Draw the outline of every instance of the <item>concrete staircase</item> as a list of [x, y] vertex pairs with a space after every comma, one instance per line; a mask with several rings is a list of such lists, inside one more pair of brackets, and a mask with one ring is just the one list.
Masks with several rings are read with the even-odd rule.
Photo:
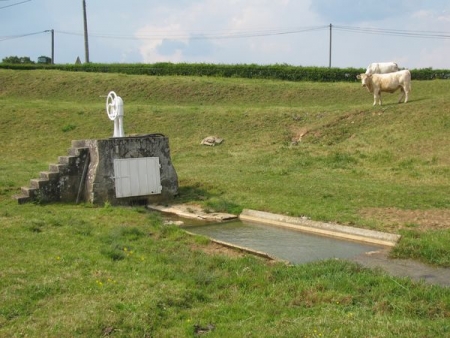
[[72, 142], [72, 147], [68, 149], [68, 156], [58, 156], [58, 164], [50, 164], [48, 171], [40, 172], [39, 178], [31, 179], [29, 187], [21, 187], [21, 194], [13, 197], [21, 204], [32, 202], [43, 203], [60, 201], [65, 202], [70, 202], [84, 200], [83, 195], [85, 178], [89, 163], [89, 148], [83, 147], [78, 147], [77, 142]]

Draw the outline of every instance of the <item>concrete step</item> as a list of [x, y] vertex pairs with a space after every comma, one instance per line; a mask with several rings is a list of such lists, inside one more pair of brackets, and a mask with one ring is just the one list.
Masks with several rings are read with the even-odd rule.
[[80, 156], [83, 152], [84, 151], [88, 151], [89, 149], [90, 148], [82, 147], [72, 147], [68, 149], [68, 155], [71, 156]]
[[49, 170], [40, 172], [39, 178], [33, 179], [30, 180], [30, 187], [21, 187], [21, 193], [13, 197], [18, 201], [19, 204], [31, 202], [40, 198], [41, 193], [45, 193], [47, 189], [55, 190], [55, 182], [58, 181], [61, 176], [76, 174], [78, 165], [82, 159], [86, 158], [89, 153], [89, 148], [85, 146], [85, 141], [72, 141], [72, 147], [68, 149], [68, 156], [58, 156], [58, 163], [49, 165]]
[[39, 189], [40, 189], [46, 186], [50, 183], [49, 180], [45, 179], [40, 179], [40, 178], [38, 179], [31, 179], [30, 182], [30, 188]]
[[30, 187], [21, 187], [21, 194], [25, 197], [27, 197], [31, 199], [35, 198], [38, 195], [39, 189], [34, 188]]
[[51, 181], [57, 180], [59, 178], [59, 174], [58, 172], [42, 171], [44, 172], [40, 172], [40, 177], [38, 178], [46, 180]]
[[86, 148], [86, 144], [85, 140], [72, 140], [71, 145], [72, 148]]
[[61, 164], [70, 165], [74, 165], [78, 158], [80, 157], [76, 156], [59, 156], [58, 159], [58, 163]]
[[67, 165], [58, 163], [59, 164], [50, 164], [49, 167], [49, 171], [53, 173], [58, 173], [64, 169], [67, 168]]
[[16, 195], [12, 197], [18, 201], [18, 204], [23, 204], [31, 202], [33, 200], [30, 197], [22, 195]]

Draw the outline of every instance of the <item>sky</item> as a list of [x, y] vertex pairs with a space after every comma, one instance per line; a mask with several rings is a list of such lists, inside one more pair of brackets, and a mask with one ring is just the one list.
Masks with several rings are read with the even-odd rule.
[[[402, 68], [419, 68], [450, 69], [450, 1], [445, 0], [218, 0], [86, 0], [89, 54], [89, 61], [97, 63], [154, 63], [158, 62], [232, 64], [287, 64], [297, 66], [310, 66], [329, 67], [344, 67], [364, 68], [371, 62], [395, 61]], [[39, 56], [51, 56], [52, 29], [54, 32], [54, 63], [75, 63], [78, 56], [85, 63], [83, 0], [0, 0], [0, 60], [10, 56], [29, 57], [35, 62]]]

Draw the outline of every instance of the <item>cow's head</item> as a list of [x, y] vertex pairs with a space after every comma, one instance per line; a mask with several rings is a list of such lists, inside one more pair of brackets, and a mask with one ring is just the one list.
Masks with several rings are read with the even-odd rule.
[[357, 75], [357, 79], [360, 79], [363, 87], [370, 87], [371, 79], [372, 81], [372, 75], [370, 74], [363, 74], [365, 73]]

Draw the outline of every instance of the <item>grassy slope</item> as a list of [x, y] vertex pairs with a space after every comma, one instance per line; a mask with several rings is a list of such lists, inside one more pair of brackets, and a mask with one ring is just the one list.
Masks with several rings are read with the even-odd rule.
[[[372, 96], [357, 83], [316, 83], [210, 78], [129, 76], [112, 74], [71, 73], [55, 71], [7, 71], [1, 70], [0, 97], [4, 110], [0, 116], [2, 156], [7, 160], [2, 166], [0, 185], [10, 196], [67, 151], [72, 139], [110, 137], [113, 127], [106, 116], [103, 96], [113, 89], [125, 100], [125, 133], [164, 133], [170, 138], [173, 161], [179, 177], [181, 189], [180, 200], [204, 203], [205, 207], [239, 212], [243, 207], [293, 215], [305, 215], [318, 220], [332, 221], [393, 232], [403, 231], [405, 248], [410, 256], [425, 256], [421, 253], [410, 252], [414, 242], [408, 242], [407, 238], [423, 239], [422, 248], [428, 247], [431, 240], [444, 252], [438, 256], [420, 258], [442, 265], [450, 265], [445, 243], [449, 238], [450, 223], [441, 222], [449, 218], [450, 198], [448, 191], [450, 180], [450, 159], [448, 152], [450, 141], [449, 100], [446, 81], [414, 81], [410, 104], [402, 105], [395, 104], [398, 94], [384, 94], [385, 106], [372, 108]], [[201, 138], [213, 134], [221, 135], [226, 141], [219, 148], [199, 147]], [[386, 218], [391, 210], [410, 212], [412, 216]], [[426, 217], [431, 221], [424, 223], [419, 220]]]
[[[402, 209], [444, 213], [448, 210], [449, 160], [448, 156], [450, 119], [446, 81], [414, 82], [410, 104], [395, 105], [393, 96], [387, 95], [383, 109], [371, 107], [372, 97], [357, 84], [301, 83], [231, 79], [153, 77], [33, 71], [0, 71], [0, 187], [0, 217], [2, 245], [0, 249], [0, 336], [156, 336], [193, 336], [198, 326], [215, 325], [210, 337], [274, 336], [448, 336], [449, 290], [413, 283], [360, 268], [350, 263], [334, 261], [294, 267], [267, 264], [251, 257], [235, 259], [201, 253], [207, 241], [188, 237], [176, 228], [161, 226], [158, 219], [138, 208], [95, 208], [83, 205], [19, 205], [10, 197], [66, 152], [72, 139], [110, 137], [113, 125], [106, 117], [103, 95], [113, 88], [125, 101], [125, 133], [162, 132], [170, 137], [172, 158], [180, 180], [180, 200], [203, 203], [205, 207], [238, 211], [243, 207], [300, 215], [392, 231], [408, 228], [411, 235], [405, 234], [404, 253], [442, 265], [448, 265], [448, 228], [436, 226], [425, 229], [418, 220], [407, 224], [388, 222], [381, 216], [361, 211]], [[212, 148], [199, 146], [200, 140], [211, 133], [225, 137], [224, 145]], [[296, 146], [290, 142], [308, 130]]]
[[[125, 126], [127, 133], [162, 132], [170, 137], [173, 159], [180, 178], [182, 200], [200, 201], [214, 208], [224, 208], [237, 212], [244, 207], [291, 214], [391, 231], [407, 228], [421, 230], [420, 222], [413, 218], [386, 220], [388, 209], [419, 210], [441, 214], [444, 220], [450, 204], [448, 193], [450, 159], [448, 155], [450, 119], [446, 81], [414, 82], [410, 105], [394, 104], [396, 96], [385, 95], [385, 107], [371, 108], [372, 97], [356, 83], [295, 83], [271, 81], [177, 77], [138, 77], [119, 75], [31, 71], [2, 71], [0, 84], [2, 105], [0, 146], [5, 159], [0, 182], [5, 194], [10, 195], [65, 153], [72, 139], [109, 137], [112, 132], [112, 123], [105, 117], [103, 96], [112, 88], [124, 98], [126, 111]], [[218, 134], [227, 140], [222, 146], [214, 148], [199, 147], [199, 140], [210, 134]], [[435, 229], [438, 239], [448, 240], [447, 230], [441, 237], [442, 226], [437, 217]], [[450, 264], [445, 258], [425, 258], [441, 264]], [[290, 145], [306, 132], [296, 147]]]

